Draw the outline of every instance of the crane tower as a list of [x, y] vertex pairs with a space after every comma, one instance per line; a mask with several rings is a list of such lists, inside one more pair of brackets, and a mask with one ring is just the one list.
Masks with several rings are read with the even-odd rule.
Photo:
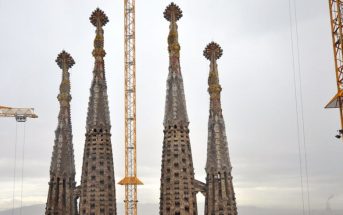
[[137, 215], [137, 185], [141, 185], [142, 183], [137, 177], [136, 154], [136, 70], [135, 47], [135, 0], [124, 0], [124, 52], [125, 74], [125, 91], [124, 89], [125, 97], [125, 177], [118, 183], [125, 186], [125, 215]]
[[330, 18], [332, 37], [334, 55], [335, 69], [336, 76], [337, 92], [336, 94], [324, 108], [339, 108], [340, 116], [341, 127], [339, 130], [339, 134], [335, 137], [341, 138], [343, 131], [343, 73], [343, 23], [342, 16], [343, 4], [341, 0], [329, 0]]

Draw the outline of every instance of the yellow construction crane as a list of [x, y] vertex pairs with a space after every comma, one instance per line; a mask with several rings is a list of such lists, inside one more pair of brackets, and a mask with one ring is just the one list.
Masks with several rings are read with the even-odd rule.
[[0, 117], [13, 117], [15, 118], [17, 122], [25, 122], [27, 118], [38, 118], [38, 116], [34, 113], [34, 109], [32, 108], [15, 108], [3, 106], [0, 106]]
[[343, 4], [341, 0], [329, 0], [330, 18], [332, 37], [334, 55], [335, 69], [336, 76], [337, 92], [336, 94], [329, 102], [324, 108], [339, 108], [340, 116], [341, 126], [336, 137], [341, 139], [343, 132], [343, 106], [342, 108], [343, 102], [343, 27], [342, 16]]
[[124, 52], [125, 74], [125, 145], [125, 177], [118, 183], [125, 186], [125, 215], [137, 215], [137, 185], [141, 185], [142, 183], [137, 177], [136, 142], [136, 69], [135, 46], [135, 0], [124, 0]]

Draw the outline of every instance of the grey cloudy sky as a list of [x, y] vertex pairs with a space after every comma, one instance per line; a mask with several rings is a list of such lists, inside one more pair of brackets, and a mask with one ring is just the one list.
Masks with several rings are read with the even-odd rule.
[[[223, 110], [226, 123], [237, 200], [239, 206], [298, 209], [302, 207], [296, 121], [289, 13], [289, 0], [249, 0], [243, 1], [221, 0], [176, 0], [185, 15], [179, 22], [179, 36], [181, 48], [181, 63], [190, 122], [190, 134], [196, 178], [204, 181], [205, 173], [208, 109], [207, 78], [210, 63], [201, 55], [207, 43], [213, 40], [219, 43], [225, 52], [218, 62], [221, 82], [223, 89], [222, 96]], [[23, 195], [24, 206], [45, 202], [48, 188], [50, 158], [53, 146], [58, 110], [57, 95], [61, 77], [61, 72], [55, 62], [58, 53], [65, 48], [77, 62], [71, 70], [72, 94], [72, 115], [74, 143], [78, 183], [80, 178], [84, 139], [86, 115], [93, 64], [91, 53], [95, 30], [89, 21], [90, 14], [98, 6], [105, 11], [110, 21], [105, 28], [106, 69], [112, 126], [112, 141], [117, 182], [123, 177], [124, 164], [123, 21], [123, 1], [39, 0], [24, 1], [14, 0], [0, 0], [0, 24], [1, 28], [0, 51], [1, 76], [0, 81], [0, 105], [19, 107], [34, 107], [40, 118], [26, 122], [25, 177]], [[324, 106], [336, 92], [327, 1], [296, 0], [299, 36], [300, 66], [301, 73], [311, 206], [316, 209], [325, 209], [329, 196], [335, 196], [329, 201], [332, 209], [343, 209], [343, 144], [334, 137], [339, 125], [337, 110], [323, 110]], [[150, 1], [136, 1], [137, 50], [138, 172], [145, 185], [139, 188], [140, 203], [157, 203], [159, 198], [159, 185], [163, 132], [162, 122], [164, 113], [165, 87], [168, 70], [168, 58], [167, 45], [168, 23], [163, 17], [163, 11], [170, 1]], [[11, 208], [12, 198], [15, 131], [16, 124], [14, 120], [1, 118], [0, 123], [1, 148], [0, 153], [0, 209]], [[18, 175], [16, 199], [20, 199], [21, 148], [24, 127], [18, 124]], [[123, 187], [117, 186], [117, 202], [123, 201]], [[204, 200], [199, 194], [199, 202]]]

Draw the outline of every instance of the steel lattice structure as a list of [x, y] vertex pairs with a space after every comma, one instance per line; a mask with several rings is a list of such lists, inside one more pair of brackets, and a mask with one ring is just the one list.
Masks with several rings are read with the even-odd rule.
[[135, 42], [135, 0], [124, 0], [124, 52], [125, 74], [125, 178], [118, 183], [125, 186], [125, 215], [137, 215], [137, 186], [143, 183], [137, 178], [136, 153], [136, 75]]
[[343, 127], [343, 110], [342, 106], [343, 102], [342, 98], [343, 96], [343, 37], [342, 14], [343, 4], [341, 0], [329, 0], [330, 16], [330, 21], [332, 33], [333, 48], [334, 54], [335, 67], [336, 77], [337, 89], [337, 93], [330, 101], [326, 106], [326, 108], [339, 108], [340, 110], [341, 127], [339, 131], [340, 133], [339, 137], [341, 136]]

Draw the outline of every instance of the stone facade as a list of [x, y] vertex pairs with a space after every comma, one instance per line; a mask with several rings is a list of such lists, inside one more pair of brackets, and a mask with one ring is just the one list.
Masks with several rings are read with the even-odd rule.
[[94, 42], [94, 46], [93, 55], [95, 59], [95, 63], [93, 73], [93, 79], [91, 84], [86, 127], [85, 142], [82, 170], [80, 192], [80, 202], [79, 213], [82, 215], [116, 215], [116, 193], [114, 173], [113, 160], [110, 129], [111, 129], [108, 103], [107, 88], [104, 66], [104, 58], [105, 54], [104, 47], [104, 32], [102, 27], [108, 22], [108, 18], [101, 9], [96, 9], [92, 14], [90, 18], [91, 23], [96, 27], [96, 36]]
[[231, 173], [232, 167], [230, 162], [229, 153], [224, 121], [222, 113], [220, 93], [222, 89], [219, 83], [217, 64], [216, 60], [220, 58], [222, 54], [222, 50], [218, 44], [212, 42], [204, 49], [204, 55], [210, 62], [210, 71], [208, 81], [208, 91], [210, 95], [210, 106], [208, 126], [208, 141], [206, 171], [206, 185], [205, 208], [205, 215], [237, 215], [236, 201], [233, 186]]
[[[232, 169], [221, 105], [221, 89], [216, 61], [222, 56], [222, 48], [212, 41], [204, 50], [204, 55], [210, 62], [210, 69], [208, 81], [208, 91], [210, 95], [210, 105], [208, 127], [208, 138], [206, 170], [206, 183], [194, 179], [194, 172], [189, 134], [189, 124], [180, 63], [180, 45], [178, 41], [178, 29], [177, 22], [182, 16], [182, 10], [172, 2], [164, 12], [164, 16], [170, 23], [168, 39], [169, 67], [167, 82], [164, 123], [164, 134], [160, 184], [160, 215], [198, 215], [196, 195], [200, 191], [205, 197], [205, 215], [238, 215], [231, 173]], [[70, 114], [70, 83], [68, 70], [75, 63], [72, 57], [64, 51], [59, 54], [56, 61], [58, 65], [62, 70], [62, 80], [58, 97], [60, 108], [57, 128], [55, 132], [56, 137], [51, 161], [49, 189], [45, 215], [116, 215], [116, 192], [111, 141], [111, 129], [104, 61], [106, 53], [104, 49], [104, 27], [109, 20], [101, 9], [96, 9], [90, 17], [90, 21], [96, 28], [93, 55], [95, 61], [89, 99], [81, 180], [81, 185], [76, 188], [75, 175], [75, 169], [72, 138], [72, 130]], [[78, 207], [77, 198], [81, 199]]]
[[73, 59], [67, 52], [63, 51], [58, 56], [56, 60], [57, 64], [62, 70], [62, 79], [60, 87], [60, 92], [57, 98], [60, 104], [60, 109], [58, 117], [58, 124], [55, 133], [55, 140], [50, 169], [50, 178], [48, 195], [45, 214], [48, 215], [76, 215], [77, 211], [76, 200], [74, 196], [74, 191], [76, 183], [75, 180], [75, 169], [72, 139], [72, 129], [70, 111], [70, 103], [71, 99], [70, 90], [70, 81], [69, 77], [70, 75], [68, 69], [72, 67], [74, 63]]
[[192, 158], [191, 147], [189, 137], [189, 123], [187, 114], [183, 83], [180, 65], [180, 46], [178, 40], [177, 22], [182, 16], [182, 12], [177, 5], [172, 3], [165, 9], [164, 16], [170, 23], [170, 30], [168, 38], [169, 64], [169, 71], [167, 83], [164, 125], [164, 134], [162, 158], [160, 197], [160, 215], [197, 215], [197, 210], [196, 193], [194, 187], [194, 172]]

